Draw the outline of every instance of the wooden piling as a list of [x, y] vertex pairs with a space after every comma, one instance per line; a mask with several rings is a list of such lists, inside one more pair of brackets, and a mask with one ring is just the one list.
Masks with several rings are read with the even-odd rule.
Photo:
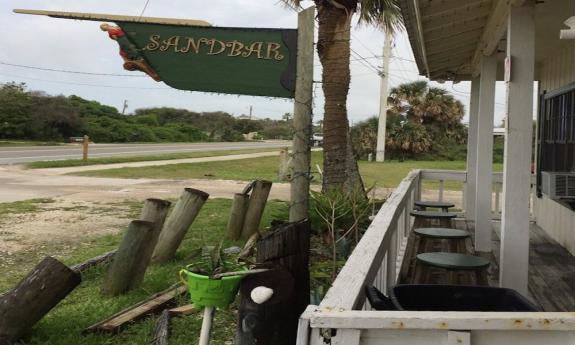
[[248, 239], [253, 233], [257, 232], [260, 224], [270, 191], [273, 183], [269, 181], [259, 181], [259, 180], [254, 183], [252, 191], [250, 196], [249, 203], [246, 213], [244, 222], [241, 233], [241, 238]]
[[249, 203], [249, 195], [241, 193], [236, 193], [234, 197], [227, 226], [227, 235], [229, 239], [234, 240], [238, 240], [241, 236], [242, 229], [244, 224], [245, 218]]
[[143, 272], [137, 268], [143, 267], [141, 260], [148, 243], [153, 240], [155, 223], [141, 220], [133, 220], [130, 224], [126, 233], [109, 268], [103, 284], [101, 290], [103, 294], [114, 296], [124, 293], [138, 286], [143, 279]]
[[174, 207], [172, 212], [167, 219], [161, 232], [159, 238], [152, 256], [152, 262], [159, 263], [166, 262], [173, 259], [178, 248], [185, 236], [188, 230], [198, 214], [205, 202], [209, 198], [209, 194], [199, 190], [191, 188], [186, 188]]
[[0, 344], [10, 344], [17, 341], [27, 334], [38, 321], [80, 284], [81, 280], [80, 275], [52, 257], [46, 257], [13, 289], [0, 296]]

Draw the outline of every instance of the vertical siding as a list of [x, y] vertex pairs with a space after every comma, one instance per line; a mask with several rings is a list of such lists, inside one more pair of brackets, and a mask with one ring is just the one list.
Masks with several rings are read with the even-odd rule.
[[[575, 256], [575, 212], [564, 206], [544, 196], [536, 201], [537, 205], [534, 209], [535, 211], [537, 224], [548, 233], [551, 237], [562, 245]], [[542, 62], [540, 66], [538, 78], [540, 82], [540, 87], [541, 91], [551, 91], [575, 82], [575, 44], [569, 44], [565, 46], [555, 54]]]

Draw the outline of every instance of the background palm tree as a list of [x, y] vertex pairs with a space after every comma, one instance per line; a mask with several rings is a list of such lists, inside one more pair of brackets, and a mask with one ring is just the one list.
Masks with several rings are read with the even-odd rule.
[[[418, 81], [399, 85], [391, 89], [388, 101], [390, 107], [387, 112], [386, 137], [386, 150], [390, 157], [402, 160], [409, 159], [465, 159], [467, 130], [461, 121], [465, 112], [463, 104], [457, 100], [447, 91], [440, 88], [430, 87], [426, 81]], [[352, 141], [356, 156], [364, 158], [375, 153], [378, 121], [376, 117], [356, 124], [352, 130]]]
[[[323, 68], [322, 81], [322, 86], [325, 98], [323, 135], [324, 139], [324, 154], [323, 191], [345, 187], [349, 190], [355, 188], [360, 180], [356, 162], [353, 156], [349, 136], [349, 125], [347, 115], [347, 99], [350, 81], [350, 38], [351, 24], [355, 14], [358, 18], [358, 22], [374, 25], [394, 33], [403, 24], [398, 0], [313, 0], [317, 8], [318, 33], [317, 50]], [[299, 7], [302, 0], [281, 0], [289, 5]]]

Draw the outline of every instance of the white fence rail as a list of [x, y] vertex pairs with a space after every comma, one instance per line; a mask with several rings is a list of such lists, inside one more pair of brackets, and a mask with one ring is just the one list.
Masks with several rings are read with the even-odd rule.
[[[335, 344], [356, 345], [363, 344], [409, 345], [506, 345], [512, 342], [524, 345], [575, 345], [575, 313], [523, 313], [430, 312], [396, 311], [373, 311], [365, 300], [364, 287], [372, 284], [383, 292], [395, 284], [403, 256], [407, 236], [411, 228], [411, 212], [414, 200], [420, 200], [423, 180], [440, 180], [439, 198], [443, 198], [445, 181], [460, 181], [465, 183], [467, 173], [455, 171], [413, 170], [397, 187], [380, 210], [349, 258], [319, 306], [309, 306], [300, 319], [297, 345], [316, 345]], [[494, 174], [494, 184], [501, 183], [501, 174]], [[495, 197], [497, 208], [501, 199], [496, 192]]]

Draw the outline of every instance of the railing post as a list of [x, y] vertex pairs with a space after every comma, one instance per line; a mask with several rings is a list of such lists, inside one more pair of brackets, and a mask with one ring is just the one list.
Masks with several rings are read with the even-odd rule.
[[399, 227], [397, 223], [396, 223], [393, 230], [386, 256], [386, 262], [387, 266], [386, 271], [386, 291], [390, 292], [389, 291], [391, 287], [395, 284], [397, 276], [397, 258], [398, 250], [397, 246], [398, 244], [398, 240], [397, 231]]
[[500, 215], [501, 211], [500, 210], [500, 197], [501, 187], [500, 183], [496, 182], [494, 185], [495, 193], [495, 214]]
[[417, 176], [417, 179], [415, 195], [415, 201], [420, 201], [422, 196], [422, 175], [420, 171]]

